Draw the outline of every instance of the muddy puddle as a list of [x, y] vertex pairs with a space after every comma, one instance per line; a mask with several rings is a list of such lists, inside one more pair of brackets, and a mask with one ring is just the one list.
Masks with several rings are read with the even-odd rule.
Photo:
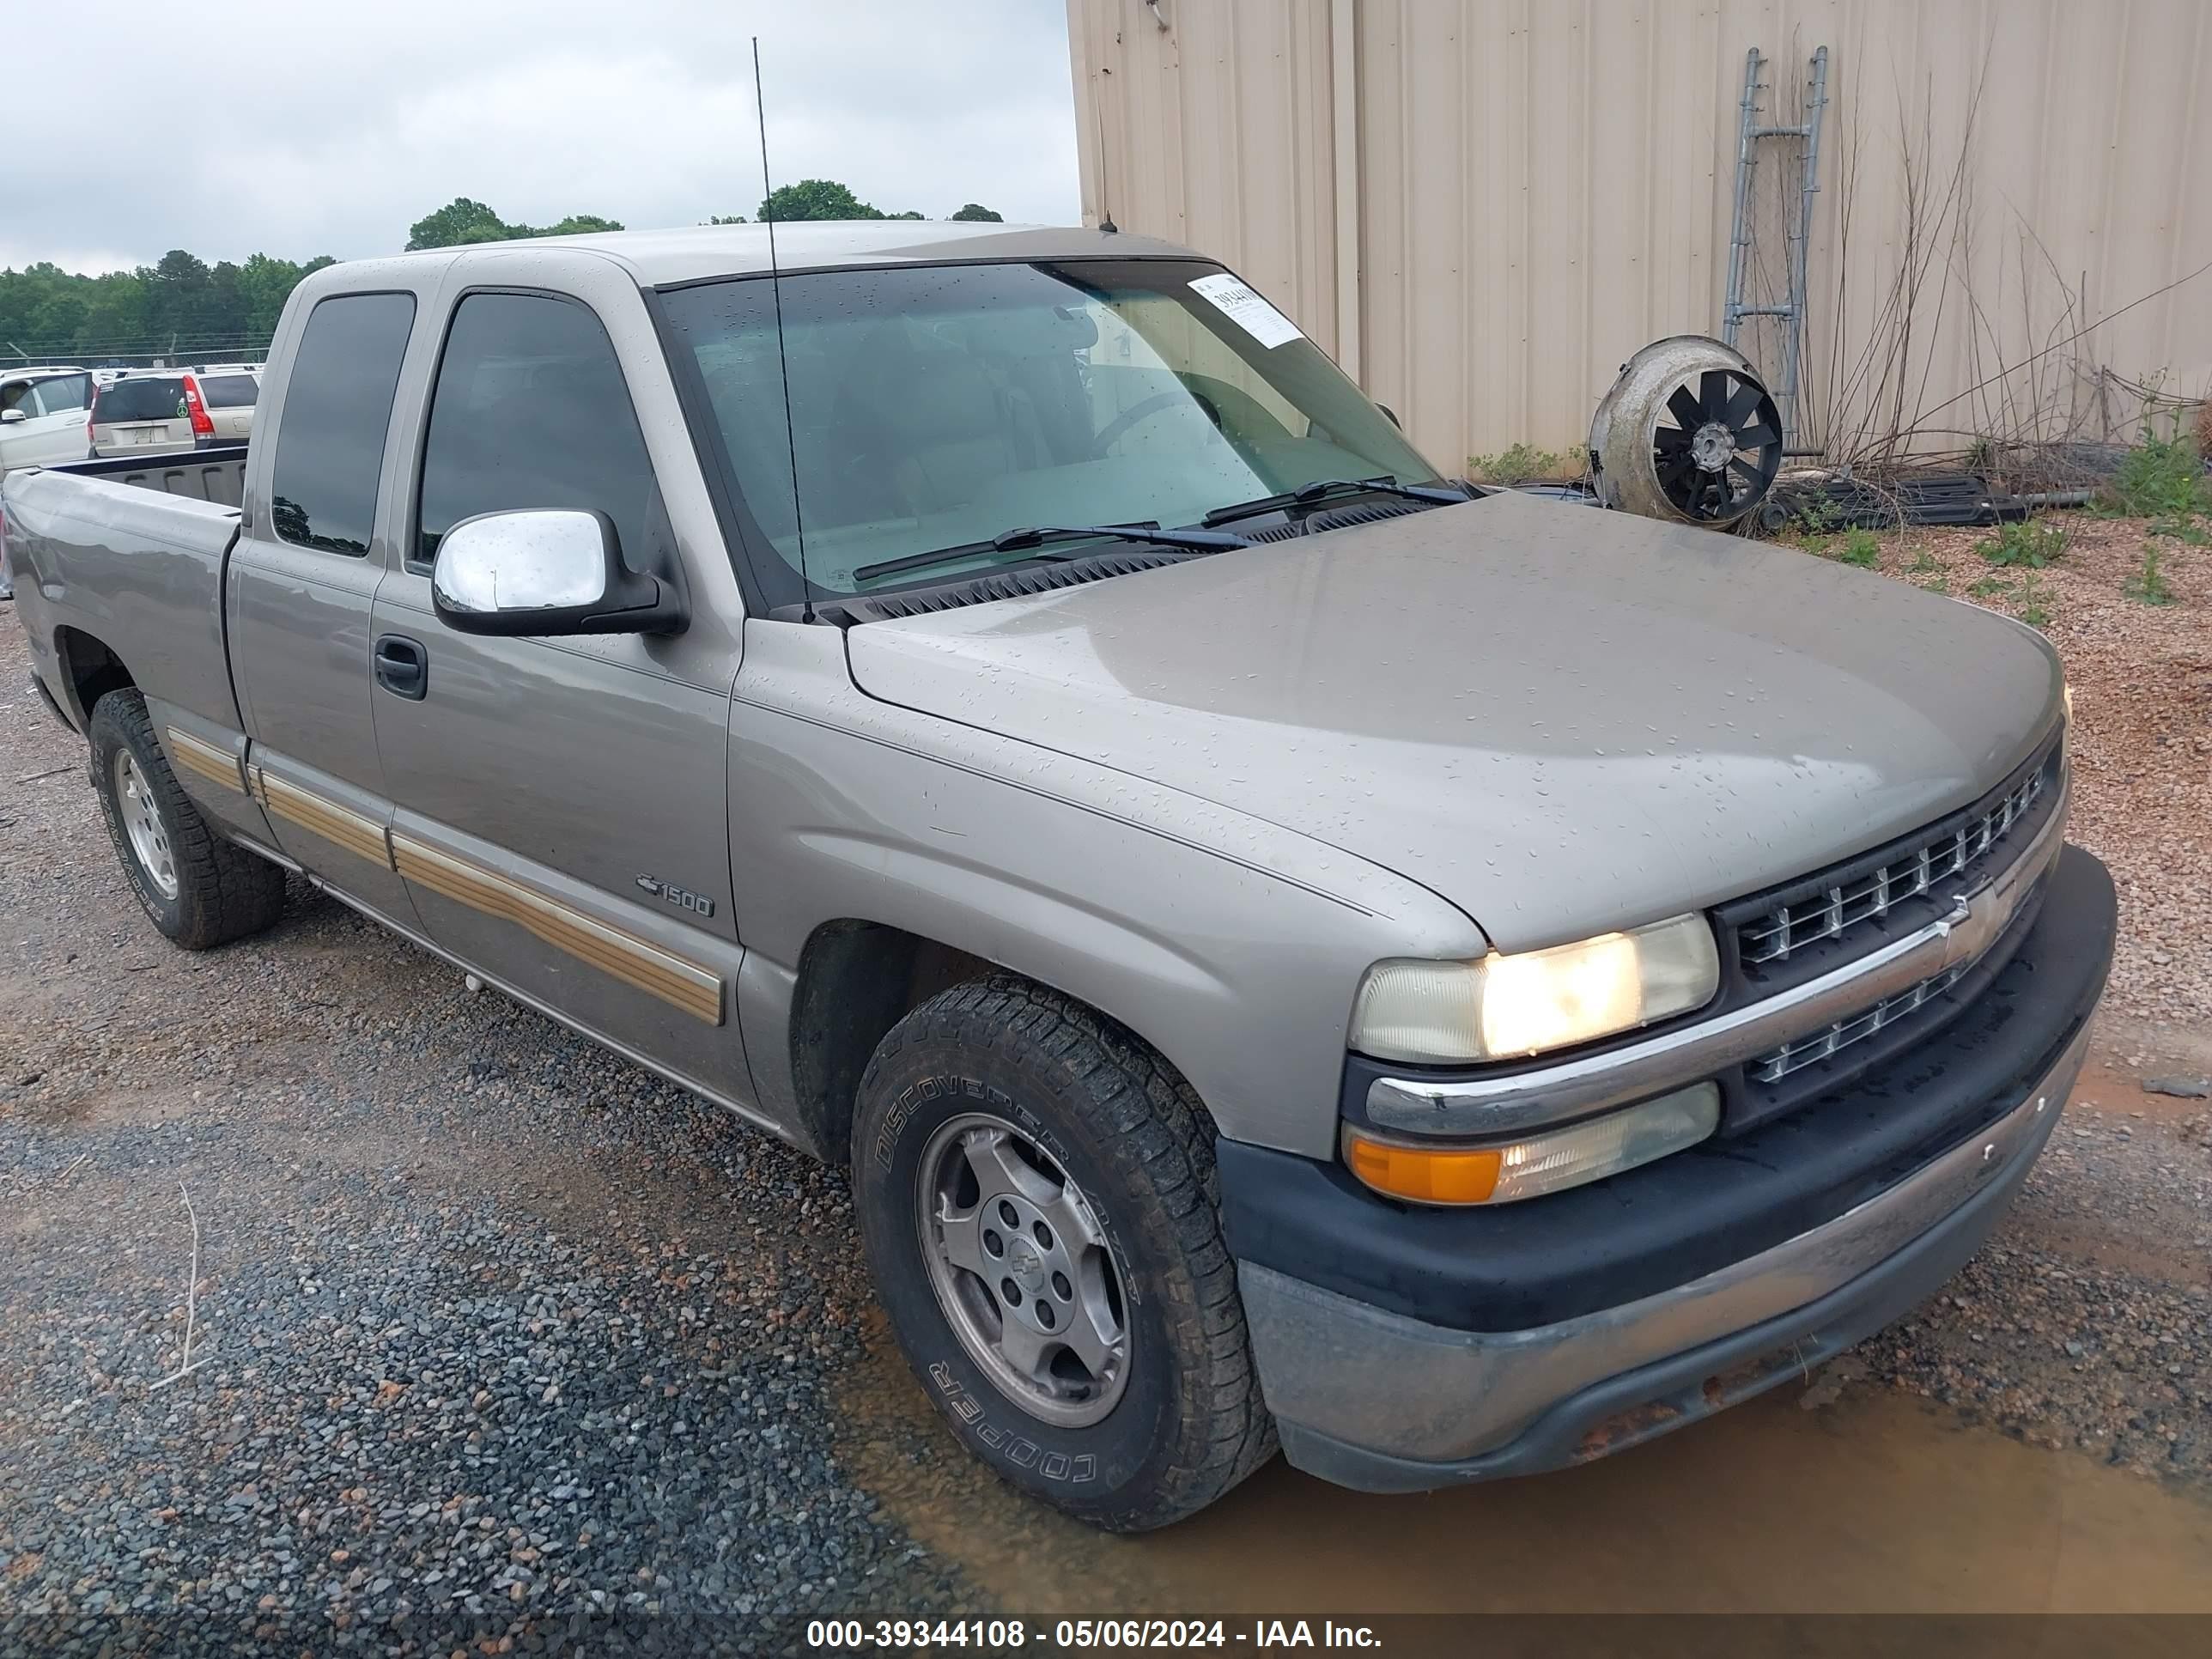
[[870, 1358], [842, 1391], [846, 1468], [918, 1541], [956, 1563], [1010, 1610], [1065, 1611], [1073, 1595], [1116, 1613], [1632, 1611], [1875, 1612], [2212, 1612], [2212, 1504], [2082, 1456], [2030, 1448], [1906, 1396], [1858, 1383], [1835, 1402], [1807, 1411], [1793, 1385], [1613, 1459], [1553, 1474], [1421, 1496], [1380, 1498], [1340, 1492], [1275, 1462], [1210, 1511], [1164, 1532], [1130, 1540], [1098, 1535], [1025, 1501], [976, 1469], [942, 1428], [878, 1322], [870, 1334]]

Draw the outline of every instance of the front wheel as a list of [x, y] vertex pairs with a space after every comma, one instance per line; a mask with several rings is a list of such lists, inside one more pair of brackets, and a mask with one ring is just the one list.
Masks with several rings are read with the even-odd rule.
[[1182, 1518], [1218, 1498], [1271, 1455], [1275, 1438], [1257, 1386], [1231, 1261], [1220, 1237], [1211, 1140], [1189, 1087], [1132, 1036], [1078, 1003], [1025, 981], [1006, 976], [954, 987], [911, 1012], [883, 1041], [860, 1085], [853, 1175], [864, 1248], [898, 1340], [933, 1400], [967, 1448], [1007, 1481], [1087, 1522], [1114, 1530], [1143, 1530]]

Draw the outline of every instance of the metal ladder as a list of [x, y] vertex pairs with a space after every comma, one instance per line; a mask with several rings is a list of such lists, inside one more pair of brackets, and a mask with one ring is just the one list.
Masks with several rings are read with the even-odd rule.
[[[1820, 134], [1826, 96], [1828, 52], [1825, 46], [1816, 48], [1810, 59], [1803, 123], [1791, 125], [1760, 125], [1761, 70], [1765, 60], [1756, 46], [1748, 51], [1741, 115], [1729, 265], [1722, 338], [1735, 347], [1743, 319], [1768, 315], [1784, 319], [1783, 371], [1776, 395], [1784, 455], [1813, 453], [1797, 447], [1799, 385], [1806, 317], [1807, 248], [1818, 183]], [[1789, 138], [1803, 140], [1799, 210], [1795, 225], [1787, 231], [1786, 301], [1779, 304], [1746, 304], [1743, 287], [1751, 262], [1752, 238], [1749, 217], [1759, 141]]]

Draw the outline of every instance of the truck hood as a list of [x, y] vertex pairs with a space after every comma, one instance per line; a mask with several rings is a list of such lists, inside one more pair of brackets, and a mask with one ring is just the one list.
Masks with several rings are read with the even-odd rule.
[[846, 636], [854, 680], [872, 697], [1085, 758], [1273, 822], [1419, 882], [1466, 911], [1501, 949], [1530, 948], [1711, 904], [1799, 876], [1921, 825], [1992, 787], [2058, 719], [2062, 671], [2040, 636], [1997, 615], [1790, 550], [1609, 512], [1505, 494], [1042, 594], [854, 627]]

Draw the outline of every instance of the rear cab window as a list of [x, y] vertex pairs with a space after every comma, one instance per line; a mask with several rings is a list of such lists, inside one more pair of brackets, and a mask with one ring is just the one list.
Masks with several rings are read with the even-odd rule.
[[415, 299], [404, 292], [331, 296], [316, 303], [289, 371], [271, 469], [270, 520], [276, 538], [296, 545], [354, 556], [366, 554], [373, 532], [380, 476], [393, 400], [415, 312]]
[[668, 534], [646, 445], [614, 347], [596, 314], [580, 301], [538, 293], [482, 291], [464, 295], [454, 312], [437, 371], [422, 459], [417, 526], [409, 558], [420, 568], [432, 564], [442, 534], [460, 520], [487, 512], [544, 507], [595, 510], [613, 520], [624, 560], [632, 568], [653, 569]]

